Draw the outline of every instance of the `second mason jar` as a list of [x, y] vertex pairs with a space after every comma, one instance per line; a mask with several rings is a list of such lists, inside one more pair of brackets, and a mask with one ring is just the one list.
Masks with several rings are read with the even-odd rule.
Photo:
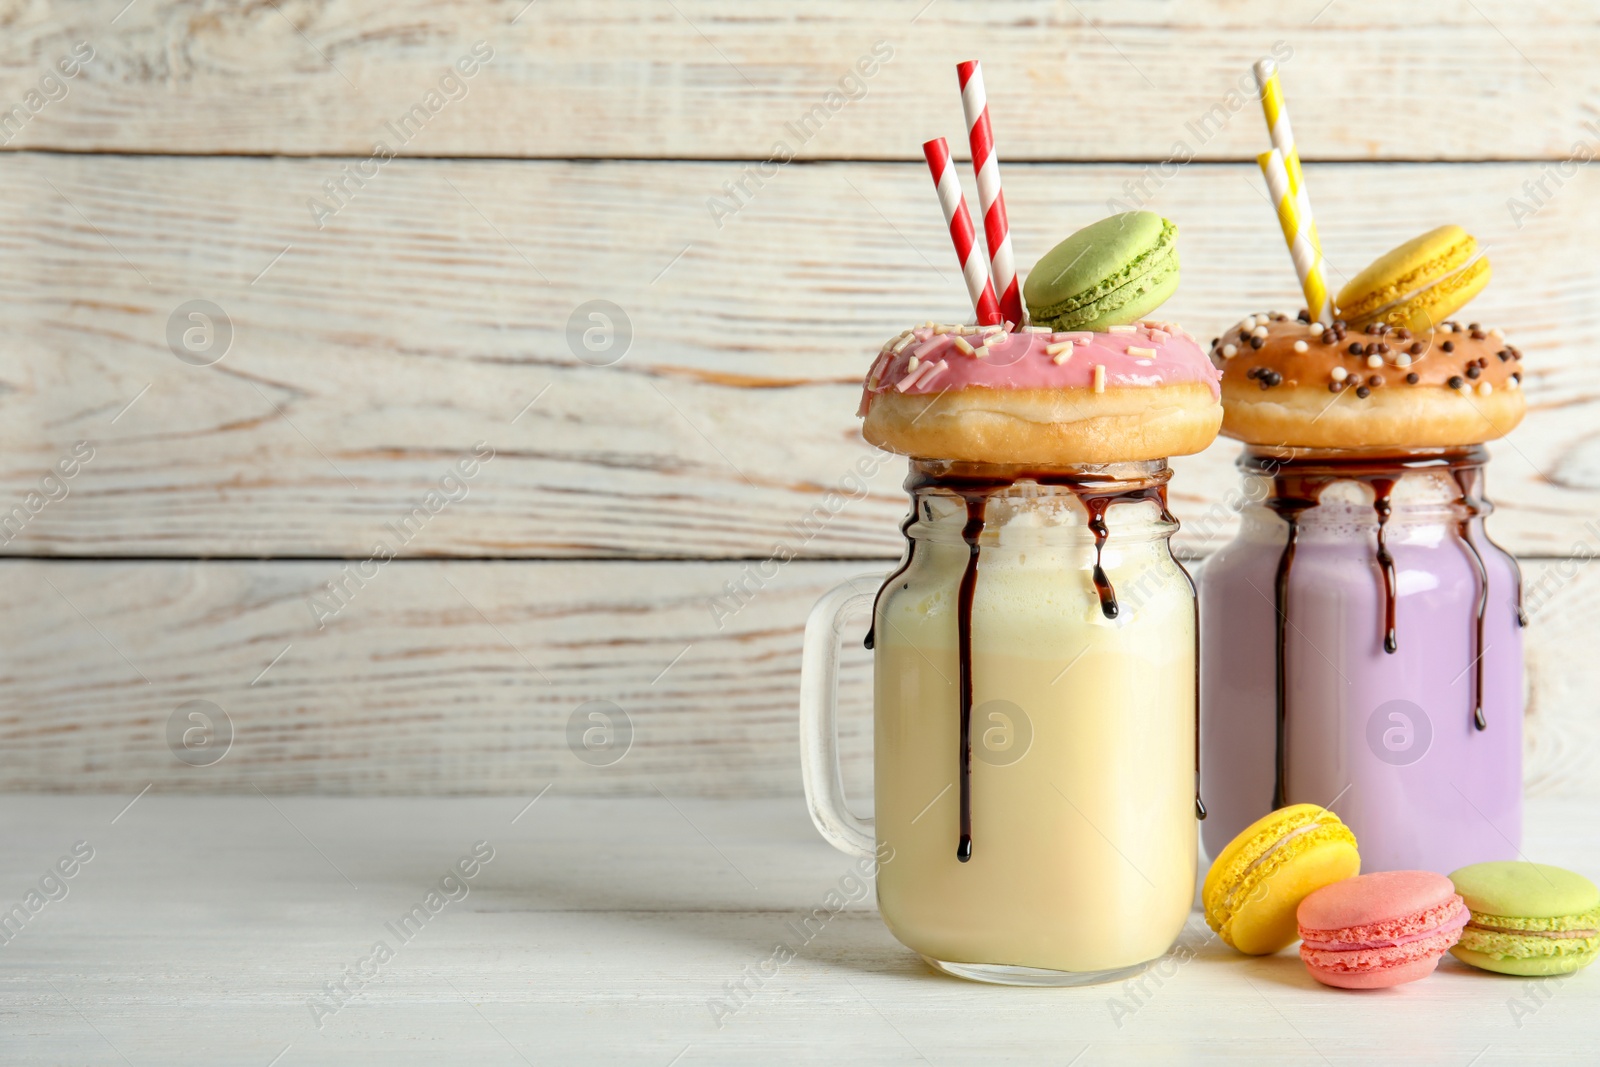
[[1520, 580], [1515, 561], [1488, 539], [1483, 523], [1491, 508], [1481, 491], [1486, 452], [1481, 446], [1382, 453], [1336, 450], [1279, 450], [1249, 446], [1240, 461], [1247, 494], [1238, 538], [1207, 561], [1199, 576], [1202, 629], [1202, 791], [1211, 812], [1202, 836], [1213, 857], [1245, 826], [1279, 805], [1305, 802], [1332, 807], [1357, 835], [1364, 871], [1420, 868], [1445, 873], [1474, 862], [1516, 858], [1521, 838], [1522, 658]]

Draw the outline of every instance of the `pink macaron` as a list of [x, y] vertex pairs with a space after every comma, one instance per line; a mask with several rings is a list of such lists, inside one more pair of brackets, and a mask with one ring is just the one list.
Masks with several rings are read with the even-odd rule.
[[1471, 914], [1447, 877], [1436, 873], [1420, 871], [1389, 871], [1363, 875], [1322, 887], [1308, 895], [1298, 907], [1297, 918], [1302, 943], [1299, 954], [1313, 977], [1325, 985], [1353, 989], [1385, 988], [1421, 979], [1432, 973], [1442, 955], [1456, 943]]

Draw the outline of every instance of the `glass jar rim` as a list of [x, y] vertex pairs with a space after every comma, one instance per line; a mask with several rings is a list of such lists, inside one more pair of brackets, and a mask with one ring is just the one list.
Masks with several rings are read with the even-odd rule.
[[1165, 486], [1173, 474], [1165, 458], [1155, 459], [1089, 464], [1001, 464], [939, 459], [911, 459], [904, 489], [913, 494], [929, 488], [958, 492], [999, 492], [1014, 485], [1028, 483], [1096, 494], [1111, 493]]
[[1397, 476], [1411, 471], [1475, 469], [1483, 466], [1490, 457], [1484, 445], [1406, 447], [1384, 446], [1345, 449], [1246, 444], [1235, 464], [1245, 473], [1269, 475], [1288, 469], [1332, 475], [1344, 473], [1377, 475], [1391, 473]]

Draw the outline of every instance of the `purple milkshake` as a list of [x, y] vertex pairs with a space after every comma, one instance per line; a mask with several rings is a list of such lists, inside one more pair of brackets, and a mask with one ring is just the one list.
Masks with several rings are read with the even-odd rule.
[[[1332, 807], [1357, 835], [1364, 871], [1417, 868], [1446, 873], [1473, 862], [1516, 858], [1521, 828], [1522, 642], [1515, 561], [1488, 540], [1481, 525], [1489, 507], [1476, 492], [1484, 456], [1482, 448], [1378, 459], [1311, 454], [1284, 461], [1251, 448], [1241, 460], [1248, 489], [1239, 537], [1206, 562], [1199, 576], [1202, 629], [1202, 794], [1210, 813], [1202, 828], [1207, 851], [1214, 857], [1238, 831], [1277, 805], [1308, 802]], [[1282, 501], [1317, 499], [1297, 514], [1295, 545], [1285, 584], [1283, 668], [1285, 705], [1281, 769], [1277, 725], [1277, 584], [1288, 535]], [[1382, 545], [1390, 566], [1379, 562], [1379, 500], [1388, 505]], [[1479, 601], [1485, 591], [1481, 652], [1477, 622]]]
[[1201, 629], [1201, 794], [1208, 811], [1202, 838], [1212, 857], [1253, 820], [1289, 803], [1331, 807], [1356, 834], [1364, 871], [1424, 869], [1446, 874], [1470, 863], [1518, 858], [1521, 838], [1522, 656], [1520, 580], [1515, 561], [1491, 541], [1483, 525], [1492, 508], [1482, 494], [1486, 442], [1512, 429], [1522, 417], [1521, 354], [1496, 331], [1447, 321], [1425, 329], [1372, 319], [1358, 328], [1265, 314], [1249, 317], [1213, 345], [1213, 357], [1223, 369], [1224, 433], [1247, 442], [1240, 461], [1246, 491], [1239, 537], [1205, 563], [1198, 576]]

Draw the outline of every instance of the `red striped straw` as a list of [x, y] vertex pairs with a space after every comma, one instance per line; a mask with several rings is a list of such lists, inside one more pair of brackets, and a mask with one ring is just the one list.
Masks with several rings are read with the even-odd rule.
[[1008, 221], [979, 61], [967, 61], [958, 64], [957, 68], [977, 185], [995, 288], [998, 292], [1001, 311], [1005, 319], [1020, 326], [1023, 322], [1023, 310], [1010, 239]]
[[977, 251], [975, 229], [961, 189], [946, 140], [941, 137], [924, 142], [923, 149], [973, 305], [980, 325], [989, 325], [1002, 323], [1002, 313], [982, 257]]

